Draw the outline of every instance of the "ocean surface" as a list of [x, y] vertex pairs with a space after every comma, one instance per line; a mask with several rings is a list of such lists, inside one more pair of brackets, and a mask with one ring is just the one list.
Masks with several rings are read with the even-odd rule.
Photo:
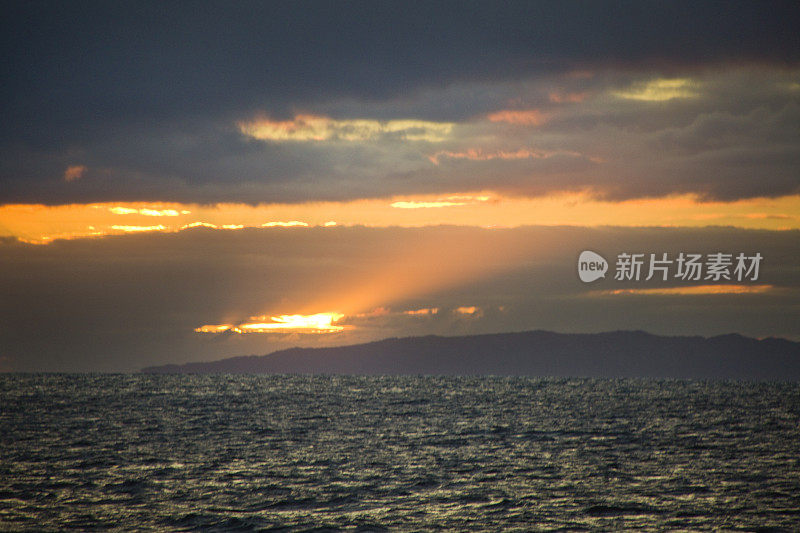
[[80, 530], [455, 531], [667, 530], [800, 531], [800, 385], [637, 380], [416, 377], [329, 377], [214, 375], [0, 375], [0, 531]]

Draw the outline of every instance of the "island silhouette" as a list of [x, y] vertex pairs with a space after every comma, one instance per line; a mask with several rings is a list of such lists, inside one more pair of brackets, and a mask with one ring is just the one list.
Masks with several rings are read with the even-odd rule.
[[152, 374], [221, 373], [293, 374], [397, 375], [481, 375], [567, 377], [707, 379], [720, 380], [795, 381], [800, 379], [800, 343], [778, 338], [753, 339], [735, 333], [711, 337], [691, 336], [661, 336], [639, 331], [622, 331], [580, 334], [537, 331], [447, 337], [431, 336], [391, 338], [373, 342], [336, 347], [283, 349], [266, 355], [239, 356], [208, 362], [197, 362], [146, 367], [141, 372]]

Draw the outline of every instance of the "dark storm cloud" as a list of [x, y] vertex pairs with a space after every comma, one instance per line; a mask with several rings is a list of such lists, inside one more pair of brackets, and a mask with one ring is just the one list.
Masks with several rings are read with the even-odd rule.
[[33, 111], [57, 123], [103, 114], [107, 118], [192, 112], [201, 113], [274, 105], [274, 101], [302, 104], [306, 99], [340, 95], [375, 99], [404, 93], [411, 89], [456, 81], [514, 79], [545, 70], [567, 70], [589, 65], [638, 66], [656, 63], [685, 65], [752, 60], [795, 64], [800, 58], [800, 43], [796, 31], [800, 16], [795, 2], [750, 3], [710, 2], [545, 2], [440, 2], [410, 6], [406, 3], [344, 2], [277, 3], [251, 2], [153, 3], [130, 2], [65, 3], [59, 2], [21, 2], [6, 8], [3, 25], [4, 50], [6, 55], [3, 98], [16, 112]]
[[[408, 162], [409, 150], [388, 158], [353, 147], [307, 150], [252, 142], [235, 129], [235, 123], [262, 111], [278, 119], [306, 111], [361, 116], [368, 109], [371, 117], [463, 121], [508, 100], [524, 98], [495, 88], [581, 70], [611, 69], [623, 79], [638, 72], [683, 73], [713, 65], [767, 64], [775, 68], [797, 67], [800, 55], [797, 33], [800, 11], [793, 2], [756, 3], [572, 2], [545, 3], [445, 2], [422, 4], [360, 2], [264, 3], [21, 2], [4, 6], [2, 25], [3, 126], [0, 130], [0, 202], [61, 202], [110, 200], [269, 201], [337, 197], [346, 186], [370, 196], [418, 190], [399, 187], [392, 177], [416, 170], [402, 165], [391, 174], [385, 170], [398, 159]], [[85, 176], [66, 185], [61, 178], [67, 166], [86, 165]]]
[[[287, 345], [352, 342], [392, 336], [497, 332], [540, 328], [571, 332], [628, 329], [640, 329], [663, 334], [721, 334], [735, 331], [746, 335], [800, 338], [797, 299], [798, 231], [775, 232], [717, 228], [692, 229], [531, 227], [506, 230], [448, 227], [410, 229], [341, 227], [288, 230], [244, 230], [233, 232], [199, 229], [173, 234], [132, 235], [91, 240], [59, 241], [47, 246], [24, 245], [8, 239], [0, 242], [0, 357], [0, 368], [20, 370], [133, 370], [151, 364], [207, 360], [236, 355], [267, 352]], [[205, 324], [238, 323], [260, 313], [294, 313], [315, 300], [319, 294], [335, 289], [344, 301], [382, 270], [391, 267], [396, 252], [412, 254], [423, 248], [434, 254], [406, 270], [409, 278], [447, 261], [454, 243], [463, 243], [469, 260], [494, 262], [501, 267], [492, 274], [407, 297], [401, 295], [374, 306], [386, 306], [393, 314], [349, 319], [360, 328], [340, 336], [279, 337], [255, 334], [222, 336], [196, 333], [192, 329]], [[576, 259], [583, 249], [597, 250], [611, 260], [620, 252], [760, 252], [764, 257], [759, 283], [773, 285], [777, 290], [764, 294], [673, 296], [588, 296], [586, 292], [629, 286], [608, 279], [586, 286], [577, 279]], [[408, 316], [401, 311], [438, 307], [437, 315]], [[474, 306], [481, 311], [473, 316], [454, 311], [463, 306]], [[524, 246], [532, 251], [521, 259], [512, 252]], [[655, 287], [664, 283], [646, 282], [635, 287]]]

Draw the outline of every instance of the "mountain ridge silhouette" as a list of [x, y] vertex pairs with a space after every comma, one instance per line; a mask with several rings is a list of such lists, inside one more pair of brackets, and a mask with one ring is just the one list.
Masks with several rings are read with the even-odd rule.
[[753, 339], [735, 333], [710, 337], [692, 336], [662, 336], [640, 331], [615, 331], [600, 333], [558, 333], [541, 330], [448, 337], [443, 336], [393, 337], [365, 343], [333, 347], [311, 348], [294, 347], [262, 355], [237, 356], [214, 361], [163, 365], [146, 367], [141, 371], [148, 374], [225, 373], [289, 374], [415, 375], [519, 375], [550, 377], [593, 377], [763, 380], [800, 381], [800, 343], [778, 338]]

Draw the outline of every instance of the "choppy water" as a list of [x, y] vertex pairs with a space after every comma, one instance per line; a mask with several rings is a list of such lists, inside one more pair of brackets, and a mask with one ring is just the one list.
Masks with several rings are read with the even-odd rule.
[[796, 384], [758, 384], [625, 380], [556, 380], [504, 378], [77, 375], [0, 376], [0, 530], [78, 529], [231, 530], [480, 530], [681, 529], [800, 530], [800, 387]]

